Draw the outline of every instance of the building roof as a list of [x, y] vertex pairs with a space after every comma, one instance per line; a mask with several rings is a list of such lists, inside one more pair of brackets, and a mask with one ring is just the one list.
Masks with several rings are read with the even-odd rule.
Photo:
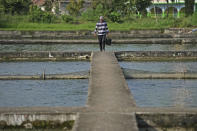
[[[166, 0], [152, 0], [154, 4], [155, 3], [167, 3]], [[180, 2], [183, 3], [186, 1], [184, 0], [173, 0], [178, 3]], [[171, 0], [169, 0], [169, 3], [171, 3]], [[195, 0], [195, 3], [197, 3], [197, 0]]]
[[32, 1], [35, 5], [42, 6], [45, 2], [45, 0], [32, 0]]

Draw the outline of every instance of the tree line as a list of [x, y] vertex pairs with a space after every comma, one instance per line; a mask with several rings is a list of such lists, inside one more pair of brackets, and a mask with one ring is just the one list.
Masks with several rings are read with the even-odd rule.
[[[66, 9], [68, 14], [67, 16], [69, 15], [77, 17], [82, 15], [87, 16], [91, 14], [93, 16], [92, 17], [96, 15], [102, 15], [106, 16], [111, 20], [117, 23], [120, 19], [120, 17], [122, 17], [134, 14], [140, 14], [145, 16], [147, 12], [146, 13], [146, 8], [152, 4], [152, 0], [90, 0], [91, 4], [89, 8], [88, 8], [86, 12], [83, 10], [85, 1], [83, 0], [70, 0], [70, 2], [67, 6]], [[2, 13], [14, 15], [15, 14], [28, 14], [33, 15], [32, 20], [33, 21], [40, 21], [37, 19], [42, 19], [39, 17], [52, 17], [53, 14], [51, 12], [52, 8], [55, 7], [55, 12], [58, 16], [59, 12], [58, 0], [45, 0], [45, 4], [44, 4], [46, 12], [41, 11], [41, 9], [36, 6], [33, 5], [32, 0], [0, 0], [0, 10]], [[194, 8], [195, 0], [185, 0], [185, 12], [186, 16], [191, 16], [194, 12]], [[169, 4], [169, 2], [178, 2], [181, 0], [166, 0], [167, 4]], [[67, 17], [64, 19], [68, 20], [68, 18]], [[157, 0], [158, 2], [161, 0]], [[38, 15], [38, 17], [35, 16]]]

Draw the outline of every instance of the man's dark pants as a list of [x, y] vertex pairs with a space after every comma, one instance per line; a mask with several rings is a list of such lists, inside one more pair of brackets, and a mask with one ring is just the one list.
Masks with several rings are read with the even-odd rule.
[[98, 38], [100, 47], [100, 51], [105, 51], [105, 45], [106, 35], [98, 35]]

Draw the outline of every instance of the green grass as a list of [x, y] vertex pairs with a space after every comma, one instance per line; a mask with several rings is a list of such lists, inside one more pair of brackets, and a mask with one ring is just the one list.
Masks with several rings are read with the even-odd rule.
[[[94, 31], [96, 22], [86, 21], [79, 19], [75, 22], [73, 22], [77, 24], [65, 23], [60, 20], [57, 20], [58, 22], [50, 24], [46, 23], [32, 23], [28, 21], [28, 16], [0, 16], [0, 30], [30, 30], [35, 31], [33, 30], [43, 31], [47, 30], [52, 31], [76, 31], [85, 30]], [[196, 27], [197, 25], [197, 14], [194, 15], [194, 16], [186, 18], [183, 17], [179, 19], [172, 18], [168, 18], [162, 19], [164, 18], [158, 18], [157, 20], [154, 18], [134, 18], [130, 20], [128, 20], [122, 23], [118, 23], [108, 22], [108, 26], [111, 32], [112, 31], [127, 31], [135, 29], [156, 29], [173, 28], [177, 28]]]
[[[0, 28], [0, 30], [33, 30], [31, 31], [38, 30], [42, 31], [40, 30], [61, 31], [71, 31], [84, 30], [88, 30], [93, 31], [95, 28], [96, 23], [94, 22], [86, 22], [88, 23], [76, 24], [72, 24], [64, 23], [66, 24], [60, 23], [61, 24], [56, 24], [34, 23], [24, 23], [14, 24], [10, 24], [3, 28]], [[128, 31], [134, 29], [160, 29], [167, 28], [171, 27], [167, 24], [163, 24], [161, 27], [161, 24], [157, 24], [156, 22], [145, 23], [141, 23], [135, 22], [136, 23], [129, 22], [121, 23], [123, 24], [113, 23], [109, 22], [108, 25], [109, 29], [115, 31]]]

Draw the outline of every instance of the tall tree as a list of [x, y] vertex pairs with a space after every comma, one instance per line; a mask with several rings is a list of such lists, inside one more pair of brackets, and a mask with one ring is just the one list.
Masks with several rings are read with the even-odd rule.
[[194, 8], [195, 0], [185, 0], [185, 12], [186, 16], [189, 16], [193, 14], [194, 12]]
[[103, 5], [103, 9], [108, 11], [109, 13], [112, 12], [118, 12], [122, 14], [120, 15], [125, 15], [135, 10], [136, 11], [141, 13], [145, 11], [147, 7], [151, 5], [152, 1], [153, 0], [92, 0], [92, 5], [94, 9], [95, 9], [98, 4], [102, 4]]
[[152, 0], [136, 0], [135, 3], [135, 5], [138, 11], [142, 14], [148, 13], [146, 11], [146, 8], [152, 4]]
[[84, 3], [84, 0], [70, 0], [70, 2], [66, 8], [68, 11], [70, 15], [79, 16], [80, 15], [80, 11], [83, 7]]

